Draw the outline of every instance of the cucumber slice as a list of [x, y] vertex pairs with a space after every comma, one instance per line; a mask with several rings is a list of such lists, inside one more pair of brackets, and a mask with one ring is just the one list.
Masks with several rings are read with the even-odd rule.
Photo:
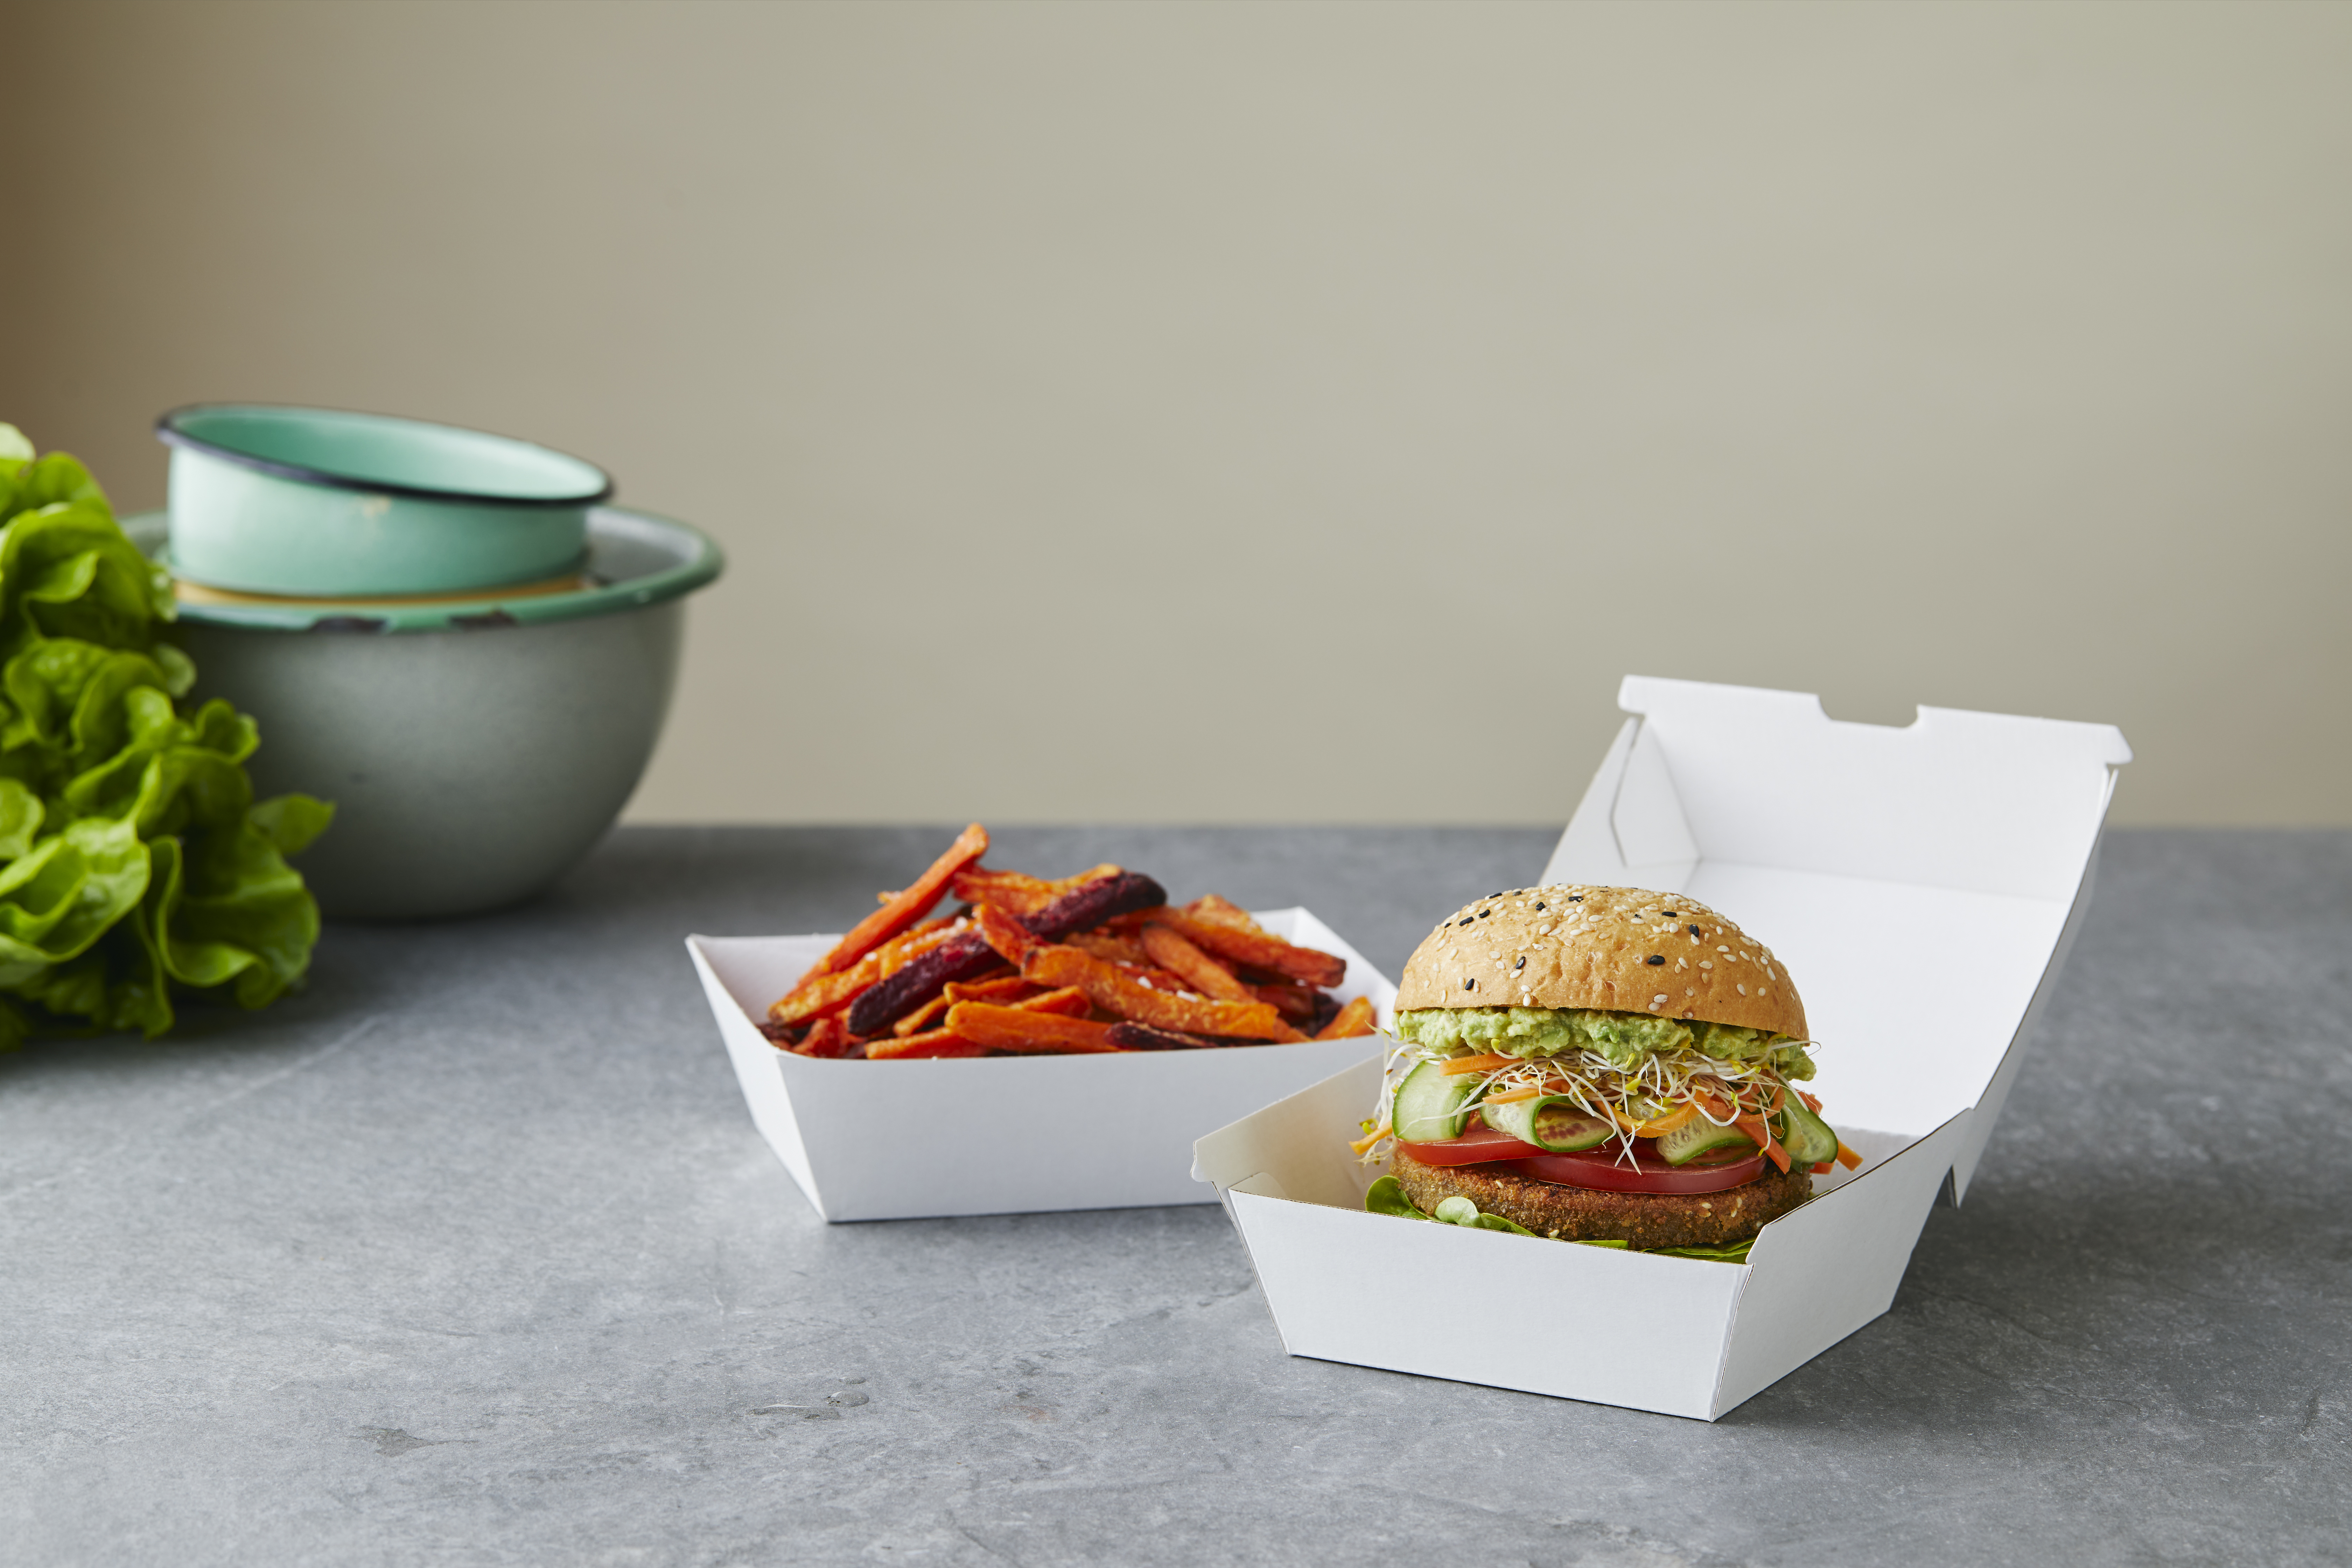
[[1549, 1152], [1566, 1152], [1592, 1148], [1607, 1141], [1616, 1131], [1610, 1122], [1595, 1118], [1577, 1106], [1571, 1099], [1562, 1096], [1549, 1096], [1480, 1107], [1487, 1125]]
[[1810, 1165], [1835, 1159], [1839, 1143], [1835, 1132], [1791, 1090], [1784, 1101], [1781, 1120], [1783, 1126], [1782, 1138], [1793, 1163]]
[[1423, 1062], [1410, 1072], [1397, 1089], [1391, 1113], [1393, 1135], [1402, 1142], [1428, 1142], [1460, 1137], [1483, 1077], [1476, 1073], [1444, 1074], [1436, 1062]]
[[1681, 1125], [1661, 1135], [1656, 1141], [1657, 1152], [1669, 1164], [1680, 1166], [1704, 1152], [1736, 1143], [1754, 1147], [1753, 1141], [1735, 1127], [1718, 1127], [1701, 1115], [1695, 1115]]

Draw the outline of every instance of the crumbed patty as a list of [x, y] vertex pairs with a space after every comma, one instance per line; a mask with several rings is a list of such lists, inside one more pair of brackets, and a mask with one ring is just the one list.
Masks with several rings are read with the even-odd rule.
[[1634, 1248], [1724, 1246], [1752, 1237], [1767, 1222], [1792, 1209], [1811, 1194], [1811, 1173], [1800, 1166], [1784, 1174], [1768, 1164], [1764, 1175], [1743, 1185], [1719, 1192], [1696, 1194], [1623, 1193], [1575, 1187], [1541, 1181], [1489, 1164], [1439, 1167], [1423, 1163], [1399, 1151], [1391, 1155], [1390, 1169], [1412, 1201], [1426, 1214], [1452, 1194], [1468, 1197], [1481, 1212], [1501, 1215], [1542, 1237], [1568, 1240], [1622, 1239]]

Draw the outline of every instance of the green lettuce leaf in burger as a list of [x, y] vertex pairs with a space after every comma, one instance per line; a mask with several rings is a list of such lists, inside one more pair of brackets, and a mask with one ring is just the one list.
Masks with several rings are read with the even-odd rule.
[[1465, 907], [1438, 925], [1408, 962], [1399, 990], [1395, 1032], [1402, 1043], [1359, 1152], [1390, 1167], [1367, 1201], [1374, 1211], [1452, 1219], [1475, 1212], [1538, 1237], [1738, 1261], [1761, 1226], [1811, 1196], [1812, 1175], [1857, 1162], [1800, 1086], [1813, 1076], [1804, 1010], [1794, 984], [1771, 952], [1715, 910], [1683, 895], [1621, 888], [1556, 886], [1503, 892]]

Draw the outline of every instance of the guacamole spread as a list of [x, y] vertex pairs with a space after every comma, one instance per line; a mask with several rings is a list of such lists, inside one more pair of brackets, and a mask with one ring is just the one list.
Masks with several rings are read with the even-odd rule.
[[1631, 1071], [1644, 1057], [1692, 1050], [1721, 1061], [1765, 1061], [1787, 1081], [1811, 1079], [1815, 1069], [1801, 1041], [1766, 1031], [1701, 1021], [1684, 1021], [1650, 1015], [1591, 1009], [1507, 1007], [1411, 1009], [1396, 1014], [1395, 1031], [1402, 1039], [1443, 1055], [1491, 1053], [1530, 1059], [1587, 1050], [1600, 1056], [1620, 1071]]

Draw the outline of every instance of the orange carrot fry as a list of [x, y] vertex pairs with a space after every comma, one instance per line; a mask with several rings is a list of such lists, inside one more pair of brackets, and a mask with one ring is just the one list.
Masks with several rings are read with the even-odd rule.
[[1153, 917], [1204, 950], [1221, 957], [1271, 971], [1325, 988], [1339, 985], [1345, 975], [1345, 962], [1334, 955], [1296, 945], [1261, 931], [1251, 931], [1171, 909]]
[[938, 900], [957, 872], [982, 857], [988, 846], [986, 830], [976, 823], [970, 825], [944, 855], [907, 888], [853, 928], [812, 970], [812, 975], [834, 973], [848, 968], [869, 952], [919, 921]]
[[1196, 1034], [1294, 1041], [1304, 1037], [1286, 1025], [1274, 1008], [1265, 1004], [1186, 999], [1139, 983], [1112, 964], [1072, 946], [1039, 943], [1024, 961], [1024, 974], [1045, 984], [1079, 987], [1103, 1011], [1155, 1026]]
[[1847, 1145], [1841, 1139], [1836, 1156], [1836, 1162], [1850, 1170], [1857, 1168], [1863, 1160], [1863, 1156]]
[[976, 1043], [995, 1049], [1025, 1054], [1108, 1053], [1118, 1049], [1107, 1039], [1109, 1026], [1053, 1013], [980, 1003], [959, 1003], [949, 1014], [949, 1030]]
[[989, 1047], [960, 1034], [950, 1026], [903, 1037], [894, 1037], [871, 1042], [867, 1046], [867, 1059], [905, 1059], [981, 1057], [988, 1054]]
[[1234, 976], [1230, 970], [1170, 927], [1155, 922], [1144, 927], [1139, 945], [1153, 963], [1181, 976], [1192, 989], [1216, 1000], [1245, 1004], [1262, 999]]
[[975, 866], [957, 873], [950, 884], [952, 895], [963, 902], [996, 905], [1022, 917], [1035, 913], [1087, 882], [1120, 875], [1122, 868], [1106, 863], [1069, 878], [1048, 881], [1012, 871], [993, 871]]
[[997, 906], [983, 904], [975, 911], [978, 929], [982, 939], [1004, 960], [1017, 965], [1024, 964], [1028, 954], [1042, 945], [1032, 932], [1011, 914]]
[[1369, 998], [1358, 997], [1344, 1004], [1338, 1014], [1315, 1037], [1318, 1039], [1337, 1039], [1356, 1037], [1374, 1033], [1375, 1011]]

